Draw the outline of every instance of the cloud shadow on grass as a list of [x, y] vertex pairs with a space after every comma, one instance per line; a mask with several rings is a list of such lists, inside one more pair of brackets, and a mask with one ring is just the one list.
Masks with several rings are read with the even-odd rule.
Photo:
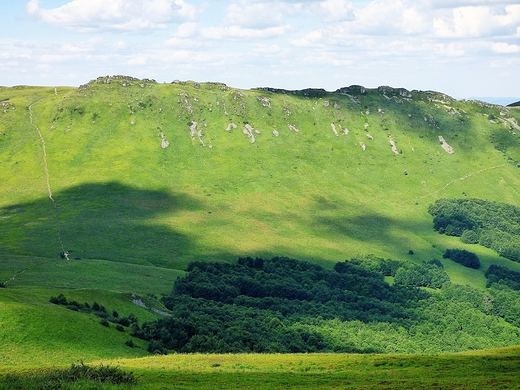
[[36, 256], [59, 259], [62, 249], [60, 241], [72, 260], [85, 259], [98, 259], [182, 269], [185, 264], [176, 262], [176, 258], [180, 257], [195, 246], [194, 240], [169, 226], [159, 225], [153, 219], [163, 215], [175, 215], [175, 212], [200, 210], [202, 203], [188, 195], [156, 190], [145, 190], [115, 182], [107, 183], [89, 183], [71, 187], [53, 194], [57, 206], [56, 210], [48, 197], [43, 197], [31, 202], [13, 205], [0, 209], [0, 253]]

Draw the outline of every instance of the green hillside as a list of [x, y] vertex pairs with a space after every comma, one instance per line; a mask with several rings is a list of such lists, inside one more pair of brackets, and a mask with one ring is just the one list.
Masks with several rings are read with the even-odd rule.
[[[98, 317], [69, 312], [48, 302], [50, 297], [61, 293], [80, 302], [97, 301], [125, 315], [136, 314], [142, 322], [161, 318], [161, 294], [169, 294], [175, 281], [192, 261], [235, 262], [241, 256], [269, 258], [283, 256], [316, 263], [328, 269], [344, 259], [375, 257], [416, 264], [438, 258], [453, 283], [486, 290], [486, 271], [492, 263], [520, 273], [520, 264], [499, 256], [496, 251], [479, 245], [462, 243], [458, 237], [442, 235], [435, 231], [428, 207], [440, 198], [472, 198], [520, 206], [520, 108], [493, 105], [478, 101], [458, 101], [441, 93], [382, 87], [373, 90], [354, 85], [332, 92], [316, 89], [290, 91], [267, 88], [240, 90], [217, 83], [177, 82], [166, 84], [120, 76], [98, 78], [80, 87], [0, 87], [0, 284], [0, 339], [6, 347], [0, 354], [0, 363], [6, 366], [38, 364], [52, 360], [63, 365], [75, 360], [146, 356], [145, 341], [132, 338], [141, 348], [126, 348], [130, 330], [119, 333], [112, 327], [100, 329]], [[465, 249], [479, 255], [481, 269], [471, 269], [442, 257], [447, 248]], [[132, 293], [144, 299], [147, 309], [132, 303]], [[82, 343], [76, 344], [83, 332], [87, 336]]]

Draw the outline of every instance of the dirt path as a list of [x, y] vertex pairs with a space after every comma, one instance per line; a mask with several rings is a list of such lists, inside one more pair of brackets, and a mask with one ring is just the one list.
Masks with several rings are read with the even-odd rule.
[[441, 192], [454, 183], [460, 181], [462, 181], [475, 175], [486, 171], [499, 168], [504, 166], [506, 164], [502, 164], [500, 165], [494, 166], [482, 169], [465, 175], [465, 176], [455, 180], [448, 182], [445, 186], [440, 189], [429, 194], [423, 196], [418, 199], [423, 199]]
[[24, 273], [27, 270], [25, 269], [22, 270], [17, 272], [8, 280], [4, 282], [4, 286], [5, 285], [9, 282], [14, 281], [16, 277], [17, 276]]
[[53, 197], [50, 182], [50, 177], [47, 160], [46, 145], [45, 141], [41, 132], [38, 126], [34, 123], [33, 118], [33, 114], [32, 107], [34, 103], [28, 106], [29, 112], [30, 122], [37, 132], [41, 142], [43, 154], [43, 159], [46, 185], [49, 199], [52, 201], [57, 218], [58, 237], [61, 248], [61, 252], [63, 257], [69, 260], [68, 253], [64, 248], [63, 242], [61, 236], [59, 218], [59, 211], [56, 203]]

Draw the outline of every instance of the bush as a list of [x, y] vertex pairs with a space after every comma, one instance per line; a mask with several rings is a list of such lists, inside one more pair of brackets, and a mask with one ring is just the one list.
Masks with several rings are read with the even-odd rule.
[[124, 332], [124, 327], [122, 325], [118, 324], [116, 326], [116, 330], [121, 331], [119, 332]]
[[476, 269], [480, 269], [480, 261], [478, 257], [475, 253], [464, 250], [458, 249], [447, 249], [444, 254], [442, 258], [448, 258], [460, 264], [470, 268]]
[[[9, 379], [9, 388], [18, 389], [57, 389], [55, 390], [78, 388], [87, 389], [99, 389], [101, 384], [122, 385], [137, 385], [137, 380], [132, 372], [126, 372], [117, 367], [101, 365], [97, 367], [88, 366], [81, 362], [78, 364], [72, 364], [70, 368], [66, 369], [55, 369], [45, 372], [37, 372], [33, 374], [25, 375], [19, 374], [11, 375]], [[82, 384], [73, 385], [80, 381]]]
[[102, 320], [101, 318], [100, 324], [106, 327], [109, 327], [110, 325], [107, 319], [103, 318]]

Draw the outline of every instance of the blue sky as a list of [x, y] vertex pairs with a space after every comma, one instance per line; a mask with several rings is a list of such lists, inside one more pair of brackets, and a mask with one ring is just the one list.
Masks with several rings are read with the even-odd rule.
[[102, 75], [121, 74], [167, 82], [175, 80], [216, 81], [240, 88], [268, 86], [290, 89], [320, 87], [330, 90], [353, 84], [375, 87], [382, 85], [444, 92], [457, 98], [482, 97], [520, 97], [520, 3], [516, 0], [351, 0], [290, 0], [284, 1], [262, 0], [211, 1], [175, 0], [0, 0], [2, 12], [0, 27], [0, 85], [79, 85]]

